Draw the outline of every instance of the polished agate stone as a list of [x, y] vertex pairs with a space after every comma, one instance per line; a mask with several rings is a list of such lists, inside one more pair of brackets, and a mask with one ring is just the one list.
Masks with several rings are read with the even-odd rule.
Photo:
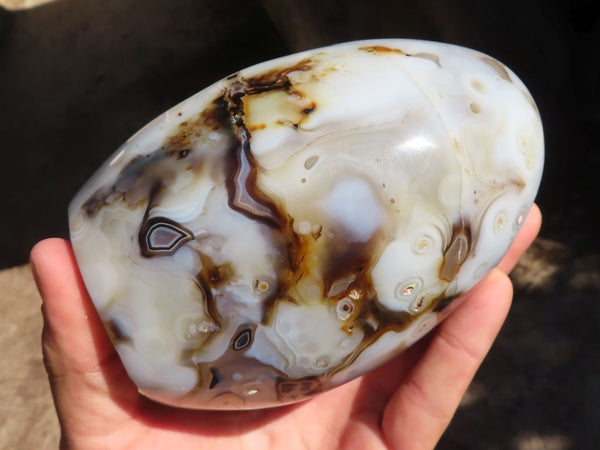
[[431, 330], [451, 308], [445, 309], [458, 295], [472, 287], [501, 260], [516, 235], [534, 199], [539, 184], [543, 162], [543, 134], [539, 113], [529, 92], [513, 72], [492, 57], [457, 46], [414, 40], [381, 40], [348, 43], [292, 55], [241, 70], [207, 88], [161, 115], [128, 140], [94, 175], [71, 202], [69, 215], [72, 243], [85, 284], [128, 373], [144, 396], [175, 406], [209, 409], [238, 409], [267, 407], [298, 401], [351, 380], [391, 359]]

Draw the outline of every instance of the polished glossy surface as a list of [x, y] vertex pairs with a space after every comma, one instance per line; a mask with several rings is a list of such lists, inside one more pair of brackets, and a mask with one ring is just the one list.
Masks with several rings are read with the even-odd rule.
[[245, 69], [211, 86], [163, 114], [125, 143], [79, 192], [70, 206], [71, 235], [78, 263], [91, 296], [131, 378], [146, 396], [177, 406], [220, 409], [255, 408], [293, 402], [344, 383], [390, 359], [432, 329], [444, 315], [452, 299], [475, 284], [500, 260], [516, 235], [535, 196], [543, 164], [543, 134], [539, 115], [531, 96], [514, 73], [494, 59], [468, 49], [438, 43], [406, 40], [382, 40], [348, 43], [282, 58]]

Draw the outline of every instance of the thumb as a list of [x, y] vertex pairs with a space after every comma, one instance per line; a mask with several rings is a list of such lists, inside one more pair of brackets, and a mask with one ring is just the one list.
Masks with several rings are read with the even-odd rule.
[[[45, 363], [56, 404], [60, 414], [65, 402], [77, 401], [81, 408], [81, 402], [93, 398], [93, 394], [106, 396], [111, 386], [119, 385], [123, 389], [133, 390], [136, 395], [136, 389], [126, 375], [122, 365], [91, 302], [78, 270], [70, 243], [66, 240], [53, 238], [38, 243], [31, 252], [31, 263], [34, 276], [43, 301], [44, 330], [42, 340]], [[119, 382], [115, 384], [115, 378], [119, 378]]]

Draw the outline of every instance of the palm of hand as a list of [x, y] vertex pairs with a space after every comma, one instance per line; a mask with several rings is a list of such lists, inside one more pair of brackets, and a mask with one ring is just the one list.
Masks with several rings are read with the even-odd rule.
[[32, 266], [44, 303], [43, 308], [45, 323], [43, 341], [45, 361], [62, 429], [62, 445], [75, 448], [197, 448], [221, 446], [225, 448], [380, 448], [433, 448], [451, 419], [463, 394], [501, 327], [510, 306], [512, 287], [506, 275], [537, 234], [541, 219], [540, 211], [534, 206], [515, 242], [499, 266], [465, 296], [461, 304], [452, 304], [449, 308], [456, 310], [430, 336], [378, 369], [345, 385], [301, 403], [272, 409], [251, 411], [190, 411], [160, 405], [140, 396], [127, 375], [102, 326], [83, 285], [69, 243], [59, 239], [42, 240], [32, 251]]

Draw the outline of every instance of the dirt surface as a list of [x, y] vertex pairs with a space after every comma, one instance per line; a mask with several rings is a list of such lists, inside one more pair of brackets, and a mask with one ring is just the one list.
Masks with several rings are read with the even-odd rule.
[[3, 350], [0, 368], [0, 449], [50, 449], [58, 447], [59, 431], [58, 424], [42, 360], [41, 343], [42, 317], [40, 312], [41, 302], [28, 264], [0, 272], [0, 346]]

